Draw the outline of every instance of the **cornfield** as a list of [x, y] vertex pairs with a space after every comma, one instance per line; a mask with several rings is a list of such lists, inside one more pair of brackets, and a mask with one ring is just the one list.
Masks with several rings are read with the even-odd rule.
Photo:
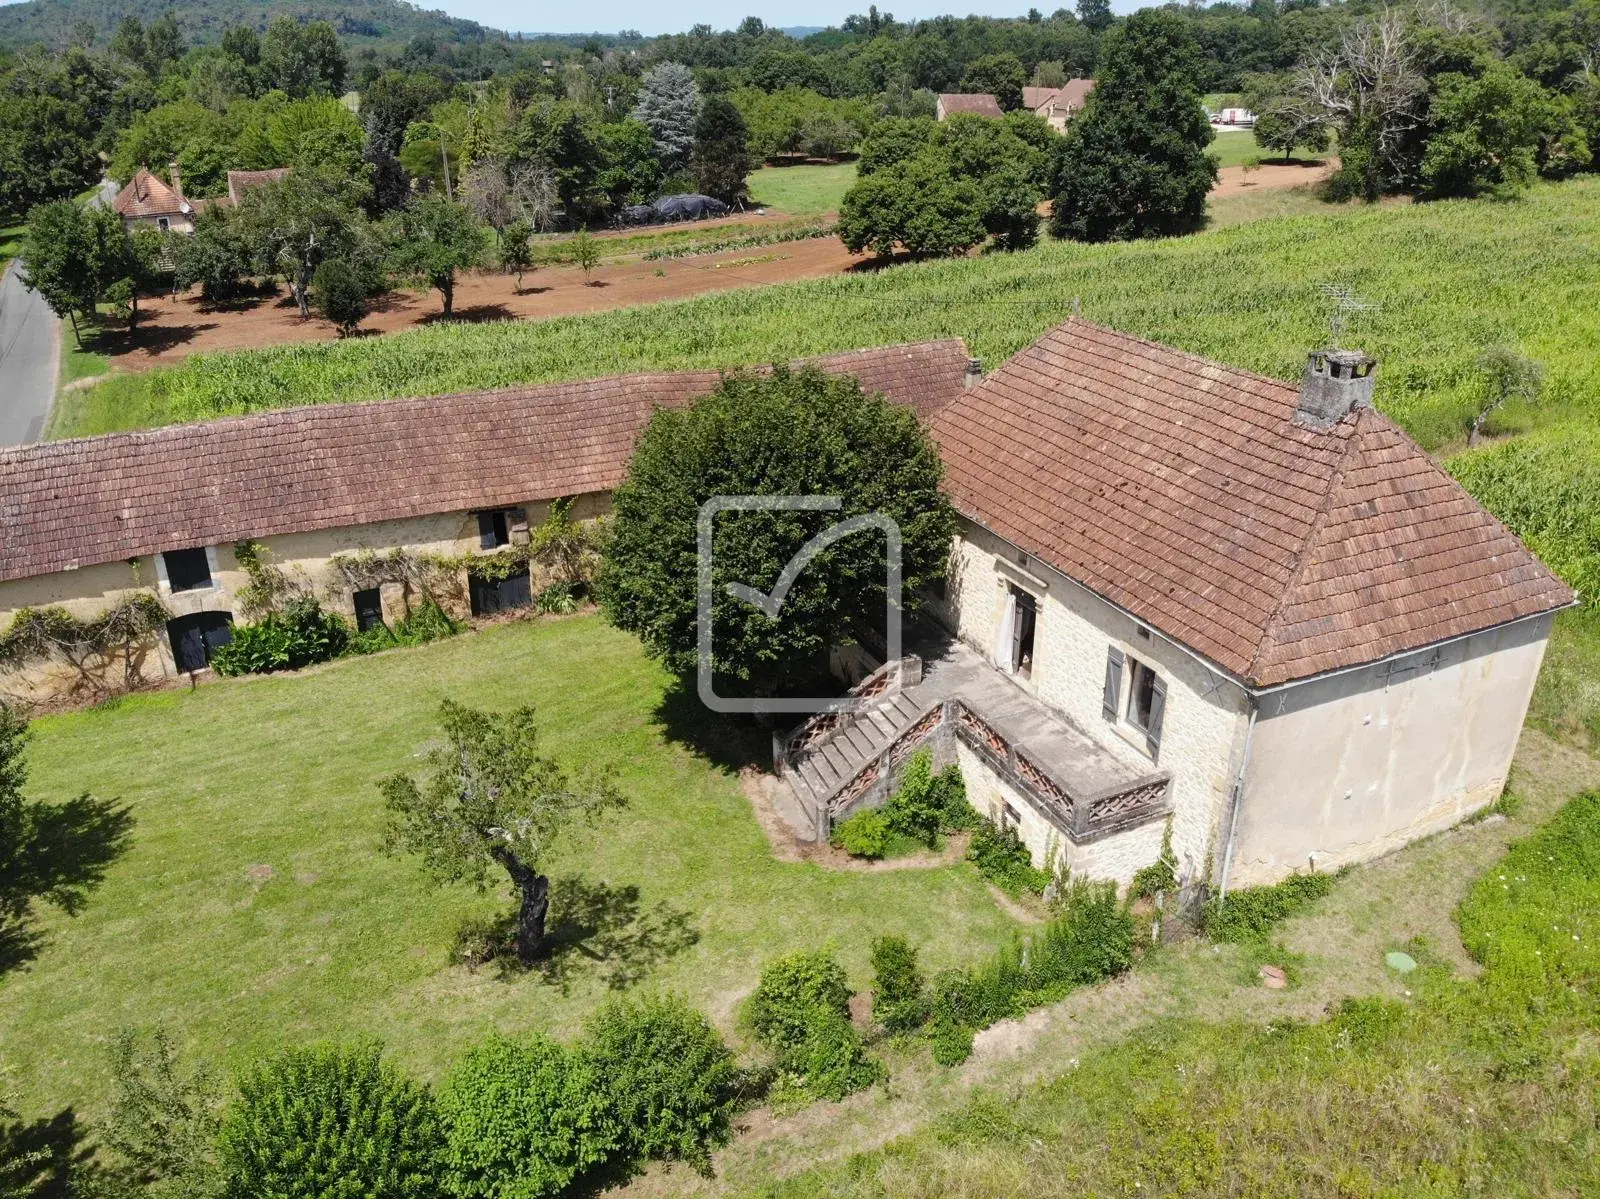
[[[958, 335], [991, 367], [1070, 314], [1077, 299], [1088, 318], [1281, 378], [1298, 378], [1306, 350], [1329, 341], [1329, 307], [1317, 284], [1341, 282], [1377, 309], [1353, 316], [1345, 340], [1380, 356], [1379, 403], [1429, 449], [1460, 438], [1479, 398], [1474, 362], [1485, 346], [1504, 342], [1545, 364], [1544, 415], [1589, 416], [1596, 407], [1600, 342], [1600, 179], [1541, 187], [1518, 203], [1460, 202], [1335, 210], [1326, 215], [1257, 221], [1187, 238], [1107, 246], [1049, 243], [1029, 252], [936, 262], [541, 322], [435, 327], [378, 338], [196, 356], [171, 369], [120, 377], [70, 398], [59, 431], [66, 436], [185, 421], [288, 405], [432, 394], [630, 371], [739, 365], [888, 343]], [[1536, 415], [1512, 408], [1498, 417], [1501, 431], [1526, 429]]]

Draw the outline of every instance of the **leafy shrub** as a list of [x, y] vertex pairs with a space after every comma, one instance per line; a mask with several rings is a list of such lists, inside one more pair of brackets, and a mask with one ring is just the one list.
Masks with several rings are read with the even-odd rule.
[[559, 582], [545, 588], [537, 595], [537, 606], [540, 612], [563, 615], [577, 611], [578, 601], [578, 585], [570, 582]]
[[446, 1127], [442, 1179], [445, 1191], [462, 1199], [528, 1199], [560, 1193], [579, 1177], [606, 1161], [620, 1146], [620, 1137], [605, 1081], [586, 1057], [540, 1035], [523, 1042], [495, 1036], [471, 1049], [451, 1073], [439, 1095], [439, 1107]]
[[758, 1038], [772, 1046], [785, 1046], [799, 1043], [819, 1015], [832, 1015], [848, 1021], [850, 991], [844, 970], [829, 953], [797, 951], [776, 958], [764, 968], [757, 988], [745, 1003], [744, 1018]]
[[396, 647], [398, 643], [394, 634], [386, 625], [380, 623], [362, 631], [351, 633], [346, 644], [345, 653], [349, 655], [365, 655]]
[[231, 640], [213, 655], [212, 665], [218, 674], [229, 676], [297, 669], [338, 656], [347, 646], [350, 634], [348, 624], [337, 615], [325, 612], [313, 598], [301, 597], [290, 602], [281, 613], [270, 613], [259, 622], [234, 628]]
[[929, 1006], [926, 983], [918, 966], [916, 950], [901, 936], [884, 936], [873, 942], [871, 958], [875, 974], [875, 985], [873, 997], [873, 1016], [889, 1031], [899, 1033], [910, 1032], [920, 1027], [928, 1018]]
[[970, 1053], [972, 1031], [1059, 999], [1075, 987], [1114, 976], [1128, 968], [1133, 957], [1134, 925], [1131, 916], [1117, 901], [1115, 884], [1074, 882], [1060, 902], [1056, 916], [1026, 942], [1020, 936], [998, 950], [988, 961], [968, 970], [946, 970], [936, 977], [931, 995], [929, 1030], [936, 1058], [942, 1064], [956, 1064]]
[[852, 856], [869, 859], [880, 859], [886, 854], [889, 838], [889, 823], [880, 809], [862, 809], [835, 826], [830, 842]]
[[342, 258], [328, 258], [318, 266], [311, 280], [312, 303], [319, 314], [336, 326], [341, 337], [349, 336], [370, 311], [373, 282], [371, 275], [361, 264]]
[[604, 1081], [625, 1149], [639, 1158], [687, 1160], [702, 1169], [709, 1168], [711, 1150], [727, 1142], [741, 1077], [730, 1050], [704, 1016], [676, 998], [653, 998], [640, 1001], [617, 1001], [598, 1009], [587, 1026], [584, 1050], [597, 1076]]
[[437, 1111], [426, 1090], [382, 1061], [377, 1047], [350, 1050], [324, 1046], [289, 1050], [243, 1074], [238, 1081], [239, 1098], [227, 1110], [218, 1143], [227, 1193], [231, 1198], [322, 1199], [331, 1194], [358, 1195], [375, 1199], [422, 1199], [436, 1195], [435, 1175], [441, 1135]]
[[1011, 897], [1016, 898], [1025, 893], [1042, 894], [1053, 879], [1051, 872], [1033, 867], [1030, 854], [1014, 830], [1000, 827], [986, 821], [974, 832], [967, 858], [975, 864], [983, 876]]
[[775, 1088], [779, 1097], [838, 1099], [872, 1084], [882, 1076], [881, 1066], [867, 1055], [849, 1016], [850, 993], [843, 969], [828, 953], [801, 951], [777, 958], [764, 969], [759, 985], [745, 1005], [744, 1018], [753, 1032], [774, 1053], [780, 1078]]
[[1163, 837], [1161, 852], [1156, 862], [1137, 871], [1131, 881], [1129, 894], [1130, 900], [1153, 899], [1158, 895], [1174, 890], [1177, 886], [1176, 861], [1171, 848], [1171, 828], [1170, 821]]
[[897, 791], [884, 806], [883, 813], [889, 830], [915, 839], [929, 848], [935, 847], [940, 833], [958, 831], [975, 826], [983, 821], [966, 800], [965, 784], [958, 767], [952, 764], [936, 775], [932, 772], [932, 754], [927, 748], [921, 748], [907, 761]]
[[[116, 1097], [104, 1137], [132, 1181], [141, 1188], [139, 1193], [157, 1199], [200, 1199], [220, 1193], [221, 1175], [216, 1156], [218, 1097], [210, 1076], [202, 1069], [182, 1073], [172, 1043], [165, 1031], [157, 1028], [147, 1045], [125, 1028], [114, 1037], [110, 1054]], [[3, 1170], [0, 1166], [0, 1194], [9, 1194], [3, 1184]]]
[[933, 1058], [937, 1064], [947, 1067], [959, 1065], [969, 1058], [973, 1049], [974, 1031], [969, 1027], [940, 1019], [933, 1024], [930, 1038]]
[[461, 625], [453, 619], [430, 597], [424, 597], [419, 604], [397, 623], [394, 633], [395, 642], [404, 645], [417, 645], [452, 636], [461, 631]]
[[1214, 898], [1205, 905], [1202, 917], [1203, 931], [1214, 941], [1238, 943], [1263, 936], [1276, 925], [1330, 892], [1336, 880], [1336, 875], [1324, 873], [1295, 874], [1274, 885], [1231, 891], [1223, 898]]

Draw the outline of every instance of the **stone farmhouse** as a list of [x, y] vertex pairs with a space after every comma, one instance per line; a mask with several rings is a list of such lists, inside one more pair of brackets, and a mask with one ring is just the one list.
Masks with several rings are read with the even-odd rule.
[[[1077, 112], [1081, 110], [1094, 86], [1093, 79], [1073, 79], [1061, 88], [1027, 86], [1023, 88], [1023, 109], [1043, 117], [1058, 132], [1064, 132], [1067, 124]], [[942, 121], [955, 114], [962, 113], [998, 118], [1004, 115], [996, 96], [984, 93], [951, 93], [938, 96], [936, 102], [936, 118]]]
[[112, 200], [112, 208], [121, 218], [125, 229], [130, 232], [138, 226], [153, 227], [162, 232], [193, 233], [195, 216], [209, 205], [236, 207], [243, 194], [251, 188], [282, 179], [288, 172], [288, 167], [257, 171], [227, 171], [227, 196], [211, 199], [190, 199], [183, 192], [180, 165], [175, 161], [169, 165], [170, 185], [142, 166]]
[[[1125, 882], [1169, 841], [1181, 882], [1240, 887], [1371, 857], [1453, 823], [1501, 794], [1554, 616], [1574, 594], [1371, 404], [1374, 362], [1345, 350], [1311, 354], [1299, 388], [1072, 319], [983, 377], [958, 340], [824, 357], [818, 363], [916, 410], [940, 446], [960, 524], [947, 581], [906, 655], [856, 663], [855, 710], [820, 714], [774, 741], [782, 808], [810, 836], [886, 794], [900, 765], [922, 744], [961, 767], [974, 806], [1018, 830], [1039, 864]], [[556, 499], [574, 496], [580, 517], [604, 513], [637, 434], [657, 406], [684, 404], [717, 384], [705, 371], [621, 377], [433, 399], [326, 406], [0, 451], [0, 630], [24, 607], [59, 604], [85, 619], [141, 588], [155, 591], [171, 615], [167, 630], [132, 649], [147, 677], [204, 670], [208, 653], [226, 638], [244, 582], [233, 545], [253, 539], [359, 624], [396, 619], [409, 601], [407, 579], [381, 575], [387, 550], [485, 553], [524, 539]], [[529, 578], [476, 579], [468, 563], [456, 603], [479, 614], [528, 603]], [[74, 671], [33, 666], [0, 677], [0, 693], [45, 700], [79, 681]], [[111, 679], [128, 667], [122, 657], [99, 665]]]

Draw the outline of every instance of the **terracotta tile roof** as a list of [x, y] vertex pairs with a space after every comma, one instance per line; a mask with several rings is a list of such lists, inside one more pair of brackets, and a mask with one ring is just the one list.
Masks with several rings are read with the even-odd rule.
[[245, 192], [252, 188], [281, 180], [289, 173], [289, 167], [252, 171], [227, 171], [227, 203], [236, 206]]
[[113, 200], [113, 209], [121, 216], [128, 218], [149, 217], [187, 213], [186, 201], [169, 185], [144, 168], [140, 168]]
[[1370, 661], [1570, 604], [1572, 592], [1381, 413], [1363, 407], [1322, 433], [1293, 424], [1298, 388], [1073, 319], [1040, 339], [942, 411], [934, 420], [953, 501], [963, 513], [1252, 685], [1270, 685]]
[[945, 115], [960, 113], [973, 114], [988, 117], [1002, 117], [1003, 113], [995, 97], [991, 94], [941, 94], [938, 99]]
[[[617, 377], [433, 398], [315, 406], [132, 433], [0, 449], [0, 580], [16, 579], [173, 549], [609, 490], [621, 480], [635, 437], [656, 407], [683, 404], [717, 386], [718, 371], [694, 371]], [[854, 375], [864, 385], [929, 417], [960, 394], [968, 353], [959, 340], [842, 353], [817, 360], [826, 370]]]
[[1023, 106], [1031, 111], [1038, 112], [1053, 100], [1058, 110], [1080, 110], [1094, 86], [1093, 79], [1073, 79], [1061, 88], [1037, 87], [1023, 87]]

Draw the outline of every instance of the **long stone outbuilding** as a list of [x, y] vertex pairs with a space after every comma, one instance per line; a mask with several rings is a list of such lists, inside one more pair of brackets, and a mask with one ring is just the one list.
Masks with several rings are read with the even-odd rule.
[[[978, 807], [1018, 830], [1041, 865], [1125, 881], [1169, 844], [1181, 881], [1244, 885], [1372, 857], [1492, 803], [1503, 787], [1555, 612], [1575, 602], [1571, 591], [1371, 404], [1372, 362], [1343, 351], [1313, 355], [1299, 389], [1073, 319], [982, 378], [957, 340], [824, 357], [818, 364], [915, 409], [939, 444], [961, 521], [946, 588], [929, 606], [956, 639], [938, 661], [887, 664], [865, 684], [905, 683], [852, 718], [812, 721], [781, 746], [779, 768], [820, 827], [879, 796], [915, 745], [944, 736]], [[309, 408], [0, 451], [0, 630], [21, 610], [56, 604], [85, 620], [141, 590], [155, 594], [171, 615], [167, 628], [91, 668], [34, 663], [0, 676], [0, 695], [43, 701], [80, 687], [201, 670], [229, 630], [246, 579], [233, 547], [247, 541], [359, 623], [397, 620], [411, 600], [403, 580], [355, 576], [339, 563], [392, 552], [460, 556], [518, 544], [560, 498], [581, 518], [605, 512], [638, 433], [656, 407], [682, 405], [716, 387], [710, 371], [630, 376], [439, 398]], [[456, 603], [482, 613], [527, 602], [529, 578], [479, 579], [463, 569]]]

